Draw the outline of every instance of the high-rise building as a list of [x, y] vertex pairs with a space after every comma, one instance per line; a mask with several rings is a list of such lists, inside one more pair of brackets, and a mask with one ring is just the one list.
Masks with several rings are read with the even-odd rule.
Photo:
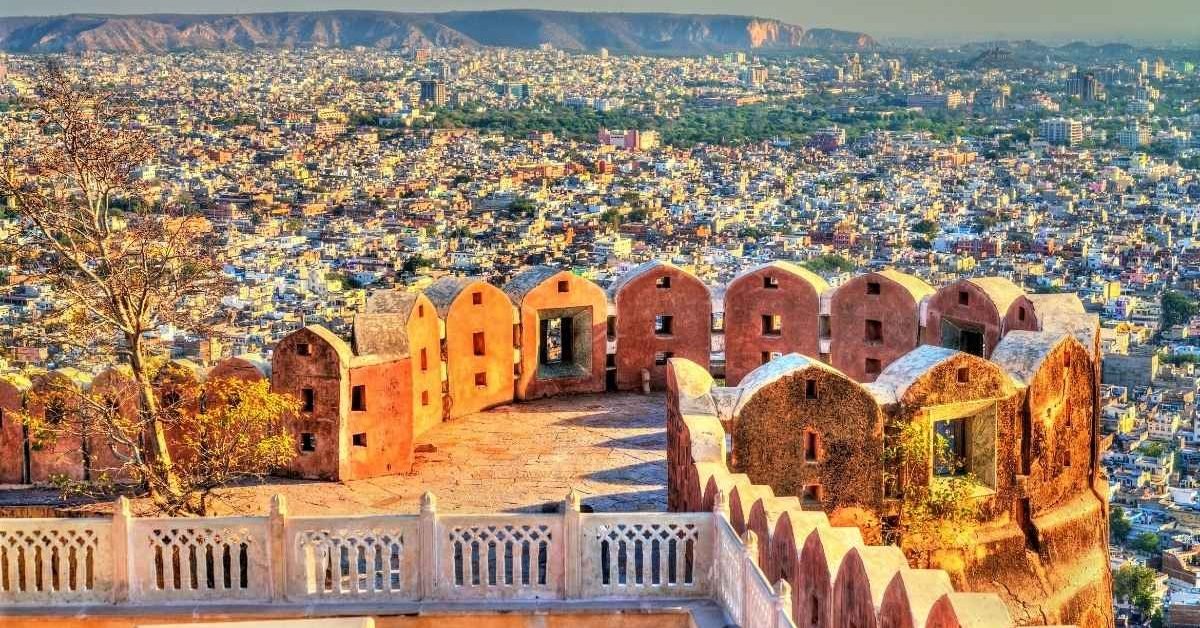
[[1117, 133], [1117, 142], [1124, 148], [1133, 150], [1146, 145], [1150, 143], [1150, 129], [1141, 125], [1139, 121], [1134, 121], [1132, 126], [1123, 129]]
[[747, 69], [745, 77], [747, 86], [752, 87], [761, 87], [766, 81], [768, 77], [768, 69], [762, 66], [753, 66]]
[[420, 82], [420, 102], [425, 105], [429, 105], [437, 107], [441, 107], [446, 105], [448, 101], [448, 96], [445, 83], [439, 80], [424, 80]]
[[1077, 97], [1086, 102], [1100, 101], [1104, 99], [1104, 86], [1096, 77], [1094, 73], [1090, 72], [1077, 72], [1075, 76], [1068, 80], [1068, 92], [1073, 96]]
[[1068, 146], [1074, 146], [1080, 144], [1083, 140], [1083, 126], [1081, 122], [1073, 119], [1065, 118], [1053, 118], [1042, 121], [1039, 126], [1039, 137], [1052, 144]]

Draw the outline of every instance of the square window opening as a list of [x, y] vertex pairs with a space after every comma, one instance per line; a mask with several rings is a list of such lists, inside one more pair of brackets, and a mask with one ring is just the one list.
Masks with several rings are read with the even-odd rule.
[[479, 372], [474, 375], [474, 381], [476, 387], [487, 387], [487, 376], [486, 372]]
[[763, 289], [779, 289], [779, 281], [777, 277], [773, 276], [763, 276]]
[[880, 359], [869, 358], [865, 359], [864, 370], [867, 375], [878, 375], [882, 369], [881, 363]]
[[668, 276], [661, 276], [656, 281], [656, 287], [660, 289], [669, 289], [671, 286], [671, 278]]
[[298, 343], [296, 346], [296, 354], [299, 356], [310, 356], [312, 353], [311, 349], [311, 345], [307, 343]]
[[970, 382], [970, 373], [968, 368], [964, 367], [959, 367], [956, 372], [956, 377], [957, 383], [965, 384]]
[[482, 305], [483, 301], [483, 296], [482, 292], [472, 292], [472, 305]]
[[673, 316], [660, 314], [655, 316], [654, 327], [654, 333], [657, 335], [671, 335], [673, 332]]
[[480, 331], [478, 332], [474, 332], [472, 337], [473, 355], [478, 356], [483, 356], [486, 354], [485, 347], [485, 339], [484, 332]]
[[869, 295], [881, 295], [881, 286], [879, 282], [868, 282], [867, 284], [866, 293]]
[[970, 302], [970, 294], [966, 291], [958, 291], [958, 304], [962, 306], [969, 306]]
[[767, 336], [777, 336], [781, 335], [782, 327], [782, 316], [778, 314], [765, 314], [761, 316], [762, 331], [762, 335]]
[[300, 448], [301, 452], [315, 452], [316, 448], [316, 437], [314, 433], [304, 432], [300, 436]]
[[559, 293], [565, 293], [569, 292], [569, 282], [566, 280], [561, 280], [557, 282], [557, 289]]
[[367, 437], [365, 433], [357, 433], [352, 435], [352, 442], [353, 446], [358, 447], [367, 447]]
[[864, 338], [866, 343], [881, 343], [883, 340], [883, 331], [882, 322], [878, 320], [866, 320], [864, 328]]
[[666, 365], [673, 356], [673, 352], [657, 352], [655, 355], [655, 365], [660, 366]]

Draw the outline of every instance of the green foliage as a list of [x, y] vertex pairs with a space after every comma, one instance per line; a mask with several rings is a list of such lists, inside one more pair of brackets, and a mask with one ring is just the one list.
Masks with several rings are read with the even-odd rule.
[[1126, 564], [1121, 566], [1113, 575], [1114, 598], [1130, 603], [1143, 613], [1148, 614], [1159, 606], [1159, 600], [1155, 599], [1155, 571], [1143, 565]]
[[1162, 322], [1164, 328], [1168, 328], [1174, 325], [1186, 324], [1197, 312], [1197, 306], [1195, 301], [1179, 291], [1169, 290], [1164, 292], [1161, 298]]
[[1110, 538], [1114, 543], [1123, 543], [1127, 538], [1131, 530], [1132, 525], [1125, 513], [1124, 509], [1118, 505], [1112, 505], [1109, 516]]
[[814, 273], [834, 273], [849, 272], [855, 269], [855, 264], [841, 255], [833, 254], [825, 254], [816, 257], [803, 263], [803, 266]]
[[537, 205], [534, 200], [524, 196], [520, 196], [509, 205], [509, 210], [514, 213], [526, 217], [531, 217], [536, 211]]
[[927, 219], [925, 219], [918, 222], [912, 227], [912, 231], [919, 233], [931, 239], [936, 237], [940, 230], [938, 223]]
[[418, 269], [431, 267], [433, 264], [432, 260], [426, 258], [420, 255], [415, 255], [406, 259], [402, 266], [402, 271], [409, 274], [415, 273]]
[[1160, 546], [1160, 540], [1157, 534], [1150, 532], [1144, 532], [1133, 539], [1131, 543], [1131, 547], [1136, 550], [1147, 553], [1154, 553], [1158, 551]]
[[1158, 458], [1162, 456], [1165, 450], [1164, 444], [1157, 442], [1147, 442], [1139, 447], [1138, 451], [1144, 455], [1149, 456], [1154, 458]]

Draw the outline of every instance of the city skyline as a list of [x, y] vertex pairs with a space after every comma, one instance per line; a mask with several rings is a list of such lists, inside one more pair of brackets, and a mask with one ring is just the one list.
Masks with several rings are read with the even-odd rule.
[[[834, 4], [805, 0], [798, 2], [763, 0], [735, 5], [717, 0], [694, 1], [660, 0], [650, 4], [625, 0], [605, 4], [606, 12], [654, 12], [751, 15], [774, 18], [809, 28], [833, 28], [865, 32], [881, 39], [908, 39], [955, 42], [986, 39], [1035, 39], [1053, 42], [1077, 40], [1149, 41], [1184, 45], [1200, 41], [1200, 21], [1178, 19], [1189, 10], [1187, 0], [1153, 0], [1145, 3], [1089, 2], [1085, 0], [1058, 0], [1048, 3], [1024, 0], [1001, 3], [972, 0], [947, 5], [933, 0], [917, 0], [901, 5], [883, 0], [856, 0]], [[163, 13], [248, 13], [361, 9], [406, 12], [438, 12], [464, 10], [523, 9], [590, 11], [595, 7], [576, 0], [526, 0], [519, 2], [492, 0], [450, 0], [434, 6], [416, 2], [387, 2], [375, 0], [330, 3], [325, 0], [253, 0], [246, 2], [215, 0], [202, 7], [177, 0], [47, 0], [33, 9], [28, 3], [5, 0], [0, 1], [0, 16], [39, 16], [78, 13], [126, 14]]]

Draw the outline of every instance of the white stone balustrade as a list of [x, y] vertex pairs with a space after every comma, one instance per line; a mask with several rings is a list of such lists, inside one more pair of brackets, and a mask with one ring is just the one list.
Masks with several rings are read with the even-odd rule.
[[588, 600], [621, 601], [714, 599], [742, 627], [789, 628], [790, 593], [780, 596], [755, 563], [756, 552], [741, 542], [723, 513], [582, 513], [577, 494], [571, 493], [560, 514], [439, 514], [432, 494], [424, 497], [419, 515], [291, 517], [281, 496], [274, 498], [269, 517], [132, 518], [127, 499], [120, 499], [112, 519], [0, 519], [0, 613], [54, 605], [235, 605], [239, 603], [299, 603], [310, 607], [348, 602], [415, 604], [426, 602], [478, 603], [483, 606], [499, 601]]

